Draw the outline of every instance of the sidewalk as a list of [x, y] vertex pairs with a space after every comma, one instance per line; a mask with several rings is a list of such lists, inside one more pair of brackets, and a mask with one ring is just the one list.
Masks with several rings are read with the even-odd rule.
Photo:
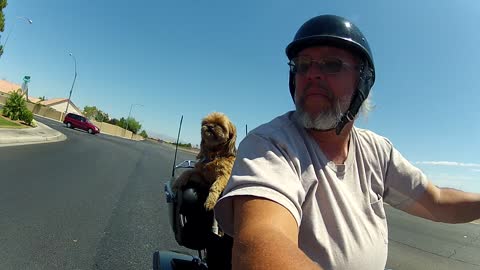
[[16, 129], [0, 128], [0, 147], [7, 146], [27, 144], [32, 144], [53, 142], [62, 141], [66, 139], [65, 135], [53, 129], [38, 121], [37, 122], [38, 127], [32, 128]]

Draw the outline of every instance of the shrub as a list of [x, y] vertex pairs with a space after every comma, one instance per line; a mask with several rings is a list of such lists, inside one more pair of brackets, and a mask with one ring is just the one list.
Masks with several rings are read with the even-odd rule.
[[33, 113], [26, 108], [22, 111], [21, 115], [20, 120], [24, 121], [27, 125], [32, 125], [33, 117]]
[[20, 89], [18, 90], [13, 92], [7, 100], [3, 108], [2, 114], [7, 117], [8, 117], [13, 120], [19, 120], [21, 117], [24, 110], [28, 110], [26, 106], [26, 102]]

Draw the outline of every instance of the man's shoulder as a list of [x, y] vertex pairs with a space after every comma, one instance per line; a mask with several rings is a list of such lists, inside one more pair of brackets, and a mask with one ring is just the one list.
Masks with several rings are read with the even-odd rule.
[[290, 111], [282, 115], [276, 117], [269, 122], [263, 124], [259, 126], [252, 130], [249, 134], [258, 136], [266, 138], [270, 138], [288, 134], [292, 132], [296, 132], [295, 124], [292, 119], [294, 113]]
[[305, 135], [293, 119], [293, 112], [288, 112], [275, 118], [269, 122], [261, 125], [249, 132], [247, 136], [241, 141], [239, 148], [239, 153], [262, 151], [272, 148], [281, 149], [286, 152], [295, 152], [296, 149], [305, 147]]
[[356, 127], [354, 127], [354, 133], [358, 139], [358, 143], [363, 147], [367, 146], [378, 147], [389, 149], [393, 146], [389, 139], [370, 130]]

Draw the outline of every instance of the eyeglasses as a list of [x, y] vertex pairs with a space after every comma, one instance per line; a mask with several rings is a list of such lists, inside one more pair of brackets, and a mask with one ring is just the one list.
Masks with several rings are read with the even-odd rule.
[[317, 60], [315, 60], [309, 57], [304, 56], [300, 56], [294, 58], [290, 60], [288, 64], [292, 73], [298, 74], [305, 75], [315, 62], [317, 68], [323, 73], [328, 74], [337, 74], [346, 69], [354, 69], [354, 70], [358, 69], [358, 66], [350, 64], [345, 62], [340, 59], [332, 57], [328, 58], [324, 58]]

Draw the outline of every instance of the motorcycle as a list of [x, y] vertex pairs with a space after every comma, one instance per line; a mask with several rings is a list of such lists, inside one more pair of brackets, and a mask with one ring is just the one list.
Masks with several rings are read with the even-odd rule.
[[172, 189], [172, 185], [175, 179], [175, 172], [180, 169], [190, 169], [194, 167], [196, 161], [192, 160], [185, 160], [179, 164], [175, 165], [170, 180], [165, 183], [164, 188], [170, 223], [171, 228], [179, 245], [198, 252], [198, 256], [171, 251], [156, 251], [153, 255], [153, 270], [202, 270], [231, 269], [231, 248], [233, 244], [233, 239], [226, 235], [219, 236], [213, 213], [213, 211], [206, 211], [203, 204], [209, 191], [203, 187], [188, 185], [182, 189], [176, 192]]

